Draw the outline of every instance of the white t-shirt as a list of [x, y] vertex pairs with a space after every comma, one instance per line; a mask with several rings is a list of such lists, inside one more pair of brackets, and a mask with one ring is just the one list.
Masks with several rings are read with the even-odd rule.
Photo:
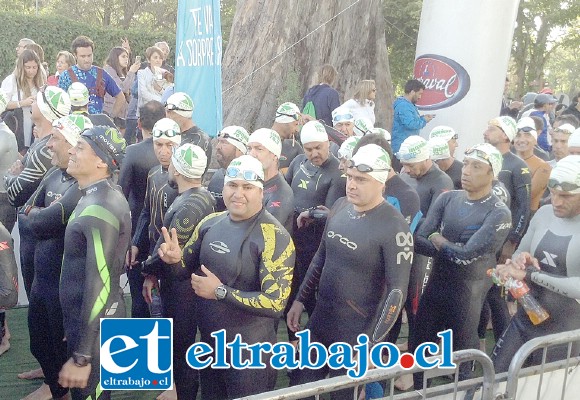
[[[21, 101], [25, 99], [24, 93], [20, 89], [20, 97], [17, 88], [16, 77], [12, 74], [11, 74], [2, 81], [1, 87], [7, 94], [10, 101]], [[22, 107], [23, 111], [23, 121], [24, 143], [26, 147], [30, 147], [32, 140], [32, 131], [31, 108], [30, 106], [26, 107]], [[31, 95], [35, 97], [38, 92], [37, 88], [32, 88]]]
[[339, 107], [345, 107], [350, 109], [355, 119], [364, 118], [369, 119], [374, 126], [376, 120], [374, 110], [375, 104], [373, 101], [366, 99], [364, 106], [354, 99], [349, 99]]

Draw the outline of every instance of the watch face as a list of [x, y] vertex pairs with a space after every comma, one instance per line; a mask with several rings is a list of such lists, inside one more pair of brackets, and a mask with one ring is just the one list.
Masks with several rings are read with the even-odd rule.
[[221, 300], [225, 298], [227, 294], [227, 292], [226, 288], [222, 286], [218, 286], [215, 290], [215, 295], [218, 300]]

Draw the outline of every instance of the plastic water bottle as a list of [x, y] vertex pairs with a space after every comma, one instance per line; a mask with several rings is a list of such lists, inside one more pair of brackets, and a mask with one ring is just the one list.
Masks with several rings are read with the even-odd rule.
[[525, 282], [511, 278], [509, 278], [503, 283], [494, 269], [489, 269], [486, 274], [491, 277], [494, 283], [505, 287], [523, 308], [534, 325], [539, 325], [547, 319], [549, 318], [549, 314], [530, 293], [530, 288]]
[[158, 288], [153, 288], [151, 292], [151, 296], [152, 300], [149, 306], [151, 319], [152, 318], [163, 318], [163, 309], [161, 297], [160, 297]]

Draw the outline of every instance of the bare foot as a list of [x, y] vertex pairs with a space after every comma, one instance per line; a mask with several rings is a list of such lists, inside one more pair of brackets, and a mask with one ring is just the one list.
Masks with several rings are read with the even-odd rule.
[[177, 400], [177, 396], [175, 384], [172, 390], [169, 390], [165, 391], [159, 395], [156, 399], [159, 400]]
[[402, 376], [395, 381], [394, 385], [397, 389], [402, 391], [406, 391], [413, 387], [413, 376], [412, 374], [408, 374]]
[[52, 397], [49, 386], [47, 384], [43, 383], [37, 390], [31, 393], [21, 400], [50, 400], [53, 398]]
[[3, 337], [0, 343], [0, 356], [10, 349], [10, 344], [9, 340], [6, 336], [4, 337]]
[[18, 378], [27, 380], [44, 379], [45, 377], [43, 372], [41, 368], [37, 368], [39, 369], [36, 369], [25, 372], [18, 374]]

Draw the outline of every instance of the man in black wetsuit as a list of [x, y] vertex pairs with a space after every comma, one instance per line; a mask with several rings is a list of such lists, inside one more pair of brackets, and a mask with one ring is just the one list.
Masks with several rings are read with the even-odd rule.
[[[175, 229], [171, 235], [164, 229], [165, 242], [160, 247], [160, 256], [165, 262], [173, 264], [173, 272], [190, 281], [197, 295], [198, 322], [202, 340], [213, 347], [214, 341], [211, 333], [222, 329], [226, 329], [226, 341], [230, 342], [239, 333], [243, 343], [276, 342], [276, 326], [286, 304], [294, 265], [294, 247], [289, 234], [273, 216], [263, 208], [263, 167], [258, 160], [246, 154], [232, 161], [227, 169], [223, 193], [228, 212], [211, 214], [199, 224], [183, 250], [183, 259]], [[212, 369], [208, 367], [200, 371], [201, 394], [203, 399], [217, 399], [236, 398], [264, 392], [274, 388], [277, 372], [270, 367], [263, 369]], [[262, 361], [269, 365], [268, 361], [263, 356]]]
[[[318, 293], [316, 305], [307, 326], [311, 331], [313, 341], [319, 342], [328, 348], [333, 343], [342, 341], [355, 346], [359, 334], [367, 334], [372, 345], [383, 340], [393, 326], [405, 301], [413, 252], [413, 237], [402, 215], [383, 198], [383, 190], [391, 167], [388, 153], [376, 144], [369, 144], [361, 147], [348, 163], [346, 190], [346, 197], [337, 201], [330, 211], [322, 240], [305, 278], [287, 316], [288, 327], [295, 332], [300, 329], [300, 319], [306, 300]], [[294, 371], [292, 384], [300, 384], [322, 379], [329, 373], [330, 377], [344, 374], [344, 370], [331, 370], [324, 368], [318, 370], [304, 369]], [[333, 399], [352, 398], [352, 390], [332, 394]], [[364, 239], [372, 232], [373, 240]]]
[[181, 142], [194, 144], [202, 148], [206, 154], [208, 160], [207, 165], [210, 165], [212, 154], [211, 138], [196, 125], [192, 119], [194, 104], [192, 99], [187, 93], [181, 92], [176, 92], [169, 97], [165, 105], [168, 118], [174, 120], [179, 126], [181, 133]]
[[220, 212], [225, 210], [226, 208], [222, 195], [224, 184], [225, 170], [232, 160], [242, 155], [246, 154], [249, 135], [247, 131], [242, 127], [238, 126], [229, 126], [222, 129], [217, 138], [216, 153], [216, 158], [220, 168], [213, 175], [207, 187], [216, 200], [216, 211]]
[[[511, 277], [518, 280], [524, 280], [530, 288], [532, 295], [549, 314], [549, 319], [537, 325], [533, 324], [524, 309], [520, 307], [494, 348], [492, 358], [496, 372], [506, 372], [514, 355], [525, 342], [537, 337], [571, 330], [580, 329], [580, 263], [580, 198], [580, 156], [573, 155], [562, 158], [551, 172], [548, 185], [552, 200], [551, 204], [540, 208], [533, 218], [528, 229], [510, 263], [498, 266], [496, 271], [504, 279]], [[551, 347], [547, 353], [547, 362], [566, 358], [567, 345]], [[542, 352], [532, 355], [532, 363], [541, 364]], [[577, 342], [572, 348], [572, 356], [577, 356], [580, 350]]]
[[280, 136], [282, 140], [282, 146], [281, 155], [279, 161], [279, 167], [282, 173], [285, 174], [290, 164], [297, 155], [304, 153], [301, 144], [295, 139], [300, 129], [300, 124], [301, 118], [300, 109], [293, 103], [287, 102], [282, 104], [277, 108], [274, 123], [272, 127]]
[[[429, 136], [429, 142], [431, 146], [433, 138], [434, 139], [439, 137], [442, 142], [433, 142], [439, 144], [438, 148], [441, 150], [440, 152], [433, 152], [433, 147], [431, 154], [432, 155], [431, 159], [436, 162], [439, 168], [447, 174], [452, 180], [454, 184], [454, 188], [457, 190], [461, 190], [461, 177], [463, 164], [454, 158], [458, 144], [457, 142], [458, 136], [453, 128], [446, 126], [439, 126], [432, 129]], [[442, 151], [444, 148], [442, 141], [447, 144], [448, 152]]]
[[[39, 363], [45, 376], [44, 382], [50, 389], [53, 399], [62, 399], [69, 391], [58, 384], [58, 373], [68, 358], [64, 331], [62, 312], [59, 299], [59, 285], [64, 246], [64, 236], [67, 223], [81, 196], [76, 180], [66, 172], [69, 159], [69, 151], [78, 141], [82, 132], [86, 129], [92, 128], [92, 124], [87, 117], [80, 115], [69, 115], [53, 122], [53, 130], [47, 146], [52, 156], [52, 167], [46, 174], [37, 189], [19, 213], [19, 222], [35, 239], [34, 258], [34, 277], [29, 298], [28, 323], [30, 338], [30, 350]], [[47, 389], [42, 386], [28, 398], [41, 398]]]
[[[499, 151], [489, 144], [480, 144], [466, 151], [462, 179], [463, 190], [443, 193], [431, 208], [425, 220], [416, 233], [415, 252], [433, 257], [433, 270], [419, 304], [414, 332], [409, 341], [409, 351], [413, 353], [420, 343], [436, 341], [438, 332], [449, 328], [453, 330], [453, 349], [458, 350], [479, 347], [477, 328], [483, 302], [491, 283], [486, 274], [487, 269], [496, 262], [496, 253], [502, 246], [511, 226], [510, 210], [492, 193], [492, 181], [501, 169], [502, 160]], [[470, 374], [470, 363], [464, 363], [460, 368], [460, 378], [465, 380]], [[415, 389], [419, 390], [423, 388], [422, 372], [414, 376]]]
[[[150, 101], [141, 107], [137, 126], [141, 129], [143, 140], [127, 147], [125, 157], [121, 166], [118, 183], [121, 188], [128, 202], [131, 211], [132, 235], [134, 235], [142, 209], [144, 205], [147, 185], [147, 178], [151, 169], [160, 163], [155, 153], [151, 132], [155, 124], [161, 119], [165, 117], [165, 108], [159, 101]], [[149, 315], [148, 309], [141, 295], [142, 279], [140, 271], [140, 263], [147, 258], [147, 253], [143, 252], [136, 259], [136, 265], [127, 264], [127, 276], [131, 292], [132, 302], [132, 317], [145, 317]]]
[[141, 318], [150, 316], [149, 309], [142, 296], [142, 290], [144, 279], [141, 273], [141, 265], [139, 261], [139, 254], [143, 260], [151, 255], [160, 236], [165, 213], [177, 195], [177, 190], [168, 185], [168, 169], [174, 148], [180, 145], [181, 138], [177, 123], [168, 118], [163, 118], [156, 122], [152, 130], [154, 152], [159, 164], [152, 167], [148, 174], [144, 204], [132, 237], [132, 245], [127, 257], [126, 263], [131, 271], [130, 276], [131, 293], [133, 301], [131, 316]]
[[270, 212], [286, 229], [290, 233], [292, 233], [294, 212], [294, 196], [291, 188], [278, 168], [278, 163], [281, 152], [281, 139], [277, 132], [271, 129], [265, 128], [261, 128], [251, 134], [248, 141], [248, 154], [258, 159], [263, 164], [265, 178], [264, 181], [264, 208]]
[[[190, 282], [186, 280], [180, 280], [171, 275], [171, 271], [159, 257], [158, 250], [164, 239], [161, 235], [151, 255], [143, 264], [143, 272], [146, 276], [143, 288], [143, 295], [147, 303], [151, 303], [151, 291], [153, 287], [158, 287], [158, 278], [161, 278], [161, 296], [164, 309], [164, 315], [169, 318], [173, 318], [174, 326], [173, 352], [175, 381], [178, 398], [189, 399], [196, 399], [199, 383], [198, 371], [189, 367], [186, 361], [187, 349], [194, 343], [197, 332], [196, 304], [195, 295]], [[206, 168], [207, 160], [205, 152], [198, 146], [186, 142], [176, 149], [172, 156], [168, 171], [168, 184], [177, 189], [179, 193], [167, 211], [162, 225], [169, 230], [175, 228], [180, 248], [183, 248], [200, 221], [214, 211], [215, 200], [207, 190], [201, 187], [202, 177]]]
[[[339, 160], [330, 153], [328, 136], [323, 125], [317, 121], [311, 121], [305, 124], [301, 132], [301, 140], [304, 147], [305, 154], [298, 155], [292, 162], [285, 176], [293, 191], [295, 207], [292, 237], [296, 246], [296, 264], [290, 301], [294, 300], [310, 264], [318, 248], [323, 234], [325, 219], [309, 218], [298, 218], [302, 212], [315, 209], [320, 206], [330, 209], [339, 198], [345, 196], [345, 177], [339, 169]], [[314, 308], [314, 299], [310, 298], [305, 307], [310, 316]], [[291, 341], [295, 337], [289, 332]]]
[[65, 233], [64, 251], [60, 283], [60, 299], [69, 358], [60, 371], [59, 382], [61, 386], [71, 388], [72, 400], [83, 400], [90, 396], [94, 399], [110, 399], [110, 393], [101, 392], [99, 384], [100, 368], [99, 351], [100, 318], [109, 317], [116, 318], [125, 316], [125, 308], [119, 276], [124, 272], [123, 265], [124, 257], [130, 241], [130, 211], [126, 200], [120, 190], [112, 186], [110, 177], [120, 166], [126, 146], [125, 141], [114, 128], [96, 127], [83, 133], [76, 146], [69, 151], [70, 157], [67, 172], [76, 179], [83, 195], [70, 218]]

